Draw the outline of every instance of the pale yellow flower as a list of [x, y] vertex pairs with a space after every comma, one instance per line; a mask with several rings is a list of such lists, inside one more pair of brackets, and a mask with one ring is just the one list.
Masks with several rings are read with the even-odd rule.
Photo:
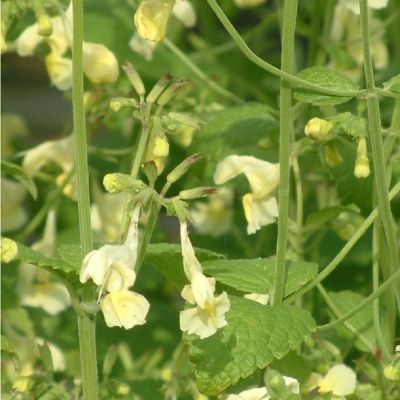
[[165, 36], [167, 32], [168, 22], [173, 10], [175, 0], [142, 0], [134, 16], [134, 21], [138, 31], [142, 38], [156, 42], [161, 41]]
[[359, 140], [357, 148], [357, 155], [355, 163], [354, 173], [355, 177], [360, 178], [366, 178], [370, 175], [370, 171], [369, 162], [367, 151], [366, 138], [362, 136]]
[[126, 329], [130, 329], [137, 325], [143, 325], [146, 321], [146, 317], [150, 306], [145, 297], [137, 293], [126, 290], [114, 291], [106, 295], [101, 301], [101, 307], [107, 326], [112, 327], [116, 326], [125, 328]]
[[192, 281], [193, 277], [198, 274], [202, 274], [202, 269], [201, 265], [196, 256], [188, 234], [188, 228], [186, 222], [180, 222], [180, 235], [182, 252], [184, 272], [189, 281]]
[[[16, 290], [22, 305], [35, 308], [41, 308], [49, 314], [54, 315], [64, 310], [70, 306], [70, 297], [67, 289], [62, 283], [53, 281], [50, 273], [30, 264], [21, 264], [19, 267], [18, 281]], [[51, 210], [47, 217], [44, 232], [42, 239], [32, 245], [32, 249], [37, 251], [49, 257], [53, 256], [55, 251], [56, 229], [56, 215], [54, 210]]]
[[134, 211], [132, 219], [125, 242], [121, 245], [105, 245], [98, 250], [94, 250], [87, 254], [83, 261], [82, 268], [80, 274], [80, 282], [84, 283], [91, 279], [97, 285], [102, 287], [100, 296], [103, 288], [109, 292], [122, 291], [132, 286], [135, 282], [136, 276], [134, 269], [137, 257], [138, 241], [138, 224], [140, 207], [137, 207]]
[[1, 262], [8, 263], [12, 261], [16, 258], [18, 251], [18, 247], [16, 243], [16, 242], [8, 238], [1, 238]]
[[319, 118], [311, 118], [307, 123], [304, 130], [305, 134], [312, 139], [317, 141], [320, 142], [326, 139], [333, 125], [332, 122]]
[[216, 184], [222, 184], [235, 177], [241, 174], [245, 175], [250, 185], [252, 192], [245, 195], [242, 200], [246, 219], [248, 223], [247, 230], [248, 234], [253, 234], [263, 226], [273, 223], [278, 215], [278, 206], [275, 198], [271, 194], [279, 184], [279, 164], [275, 164], [264, 161], [251, 156], [244, 156], [232, 155], [225, 158], [218, 163], [214, 176], [214, 180]]
[[94, 43], [84, 42], [83, 45], [83, 71], [90, 81], [96, 84], [103, 83], [111, 83], [117, 81], [119, 74], [119, 67], [118, 62], [113, 52], [103, 45]]
[[314, 388], [318, 388], [318, 392], [322, 394], [330, 393], [335, 400], [343, 399], [346, 396], [354, 393], [356, 386], [356, 375], [352, 369], [343, 364], [337, 364], [331, 368], [324, 377], [321, 375], [316, 373], [312, 373], [306, 385], [307, 391], [313, 390]]
[[204, 234], [211, 235], [215, 237], [222, 235], [228, 232], [231, 226], [233, 211], [232, 213], [233, 193], [230, 189], [224, 188], [220, 188], [216, 193], [209, 196], [207, 203], [203, 202], [195, 202], [191, 211], [191, 215], [195, 223], [195, 228], [199, 233]]
[[53, 52], [46, 56], [45, 60], [46, 66], [51, 83], [58, 89], [64, 91], [70, 89], [72, 86], [72, 60], [68, 58], [64, 57], [58, 53]]
[[2, 232], [7, 232], [16, 230], [22, 227], [27, 222], [28, 216], [22, 205], [22, 203], [26, 195], [27, 191], [23, 185], [18, 182], [13, 181], [3, 177], [1, 177], [1, 228]]
[[238, 7], [243, 8], [248, 8], [255, 7], [265, 2], [267, 0], [234, 0], [235, 3]]
[[238, 394], [234, 394], [228, 395], [227, 400], [269, 400], [270, 396], [266, 387], [259, 387], [261, 388], [256, 388], [250, 389], [243, 391]]

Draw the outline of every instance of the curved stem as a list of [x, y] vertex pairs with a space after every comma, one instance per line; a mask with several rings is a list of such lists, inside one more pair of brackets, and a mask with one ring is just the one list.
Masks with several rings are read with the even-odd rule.
[[[377, 193], [378, 207], [381, 220], [385, 235], [387, 250], [388, 251], [392, 274], [400, 268], [400, 260], [394, 222], [392, 216], [388, 192], [388, 185], [385, 173], [385, 164], [382, 138], [379, 101], [376, 95], [374, 95], [375, 87], [372, 59], [370, 49], [369, 30], [368, 9], [367, 0], [360, 0], [360, 15], [364, 63], [367, 90], [370, 95], [366, 98], [368, 115], [371, 145], [374, 165], [374, 171], [375, 185]], [[398, 282], [394, 287], [398, 304], [400, 308], [400, 285]]]
[[360, 303], [352, 310], [336, 320], [328, 324], [322, 325], [316, 328], [321, 331], [330, 329], [342, 323], [350, 318], [356, 314], [361, 310], [370, 304], [379, 296], [383, 293], [395, 283], [400, 279], [400, 270], [399, 270], [394, 274], [387, 280], [375, 291], [373, 293]]
[[[376, 207], [364, 221], [358, 229], [337, 255], [334, 258], [318, 275], [318, 276], [311, 281], [301, 289], [297, 292], [287, 297], [286, 302], [293, 302], [297, 298], [313, 288], [318, 284], [324, 280], [329, 274], [335, 270], [335, 269], [350, 251], [357, 242], [369, 228], [378, 216], [378, 210]], [[389, 198], [392, 199], [400, 192], [400, 182], [398, 182], [389, 193]]]
[[[285, 277], [285, 267], [287, 244], [289, 211], [290, 179], [290, 145], [293, 127], [292, 124], [292, 109], [291, 88], [290, 83], [282, 79], [280, 89], [280, 135], [279, 156], [280, 170], [279, 193], [279, 208], [278, 231], [276, 261], [273, 291], [272, 300], [272, 304], [277, 305], [281, 304], [283, 300]], [[294, 58], [294, 44], [297, 9], [297, 0], [285, 0], [283, 12], [282, 45], [281, 67], [283, 71], [290, 72], [293, 70]]]
[[227, 17], [224, 12], [218, 4], [216, 0], [206, 0], [228, 33], [236, 43], [238, 47], [250, 61], [270, 73], [290, 83], [322, 93], [338, 96], [347, 96], [354, 97], [365, 96], [366, 92], [365, 90], [344, 91], [325, 87], [306, 81], [288, 72], [275, 67], [258, 56], [250, 49], [237, 31]]
[[[93, 248], [90, 212], [89, 179], [85, 122], [83, 95], [83, 79], [82, 54], [83, 32], [83, 0], [73, 0], [73, 41], [72, 50], [73, 72], [73, 114], [75, 145], [75, 159], [77, 175], [78, 205], [81, 250], [82, 258]], [[98, 396], [97, 369], [96, 344], [95, 331], [95, 319], [81, 313], [78, 317], [78, 331], [80, 351], [81, 373], [84, 400], [96, 400]], [[83, 301], [92, 301], [95, 297], [93, 288], [85, 288], [83, 294]]]

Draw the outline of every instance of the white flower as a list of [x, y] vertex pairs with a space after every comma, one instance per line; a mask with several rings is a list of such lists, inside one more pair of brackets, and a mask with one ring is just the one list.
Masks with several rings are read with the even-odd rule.
[[239, 7], [242, 8], [246, 8], [255, 7], [265, 2], [267, 0], [234, 0], [235, 4]]
[[114, 82], [118, 79], [119, 73], [119, 67], [118, 62], [114, 54], [102, 44], [83, 42], [83, 71], [90, 81], [96, 84], [103, 83], [109, 83]]
[[216, 184], [222, 184], [235, 177], [244, 173], [251, 187], [252, 193], [246, 194], [243, 198], [243, 205], [246, 218], [248, 222], [247, 232], [250, 234], [254, 233], [263, 226], [274, 222], [278, 214], [278, 206], [275, 198], [269, 195], [279, 185], [279, 164], [275, 164], [264, 161], [251, 156], [242, 156], [232, 155], [227, 157], [218, 163], [214, 176], [214, 180]]
[[195, 227], [198, 232], [202, 234], [208, 234], [216, 237], [227, 233], [230, 229], [232, 217], [232, 211], [233, 193], [230, 189], [224, 188], [220, 188], [216, 193], [209, 196], [208, 203], [202, 202], [195, 202], [192, 210], [191, 211], [191, 215], [195, 223]]
[[129, 47], [134, 51], [139, 54], [147, 61], [151, 61], [153, 58], [154, 52], [157, 45], [156, 43], [142, 38], [137, 31], [136, 31], [129, 42]]
[[298, 380], [292, 377], [284, 376], [283, 377], [284, 383], [287, 388], [293, 393], [295, 394], [299, 394], [300, 392], [300, 386]]
[[167, 32], [168, 22], [172, 12], [176, 0], [142, 0], [134, 16], [134, 21], [138, 31], [142, 38], [156, 42], [161, 41], [165, 36]]
[[[41, 308], [51, 315], [55, 315], [64, 310], [70, 306], [70, 297], [67, 289], [62, 283], [53, 281], [50, 273], [30, 264], [20, 264], [18, 275], [19, 276], [16, 290], [22, 305], [29, 307]], [[54, 256], [56, 233], [56, 215], [54, 210], [51, 210], [47, 217], [43, 236], [41, 240], [32, 245], [32, 249], [37, 251], [49, 257]]]
[[[355, 14], [359, 15], [360, 11], [359, 0], [340, 0], [339, 4], [345, 7], [351, 11]], [[386, 7], [388, 3], [389, 0], [368, 0], [368, 7], [374, 9], [381, 9]]]
[[2, 232], [14, 231], [22, 227], [27, 222], [28, 216], [26, 212], [21, 205], [25, 197], [27, 191], [23, 185], [17, 182], [1, 177], [1, 228]]
[[136, 207], [134, 211], [132, 219], [125, 242], [121, 245], [105, 245], [98, 250], [94, 250], [87, 254], [83, 261], [82, 268], [80, 274], [80, 282], [84, 283], [91, 279], [97, 285], [110, 292], [126, 290], [134, 284], [136, 277], [134, 269], [137, 257], [138, 239], [138, 223], [140, 207]]
[[145, 297], [137, 293], [126, 290], [114, 291], [106, 295], [101, 301], [101, 307], [107, 326], [112, 327], [116, 326], [126, 328], [124, 329], [129, 329], [137, 325], [143, 325], [146, 321], [146, 317], [150, 306]]
[[252, 293], [244, 295], [244, 298], [255, 301], [263, 305], [264, 305], [268, 304], [270, 296], [267, 294]]
[[260, 388], [256, 388], [250, 389], [243, 391], [236, 395], [237, 394], [232, 394], [227, 397], [227, 400], [269, 400], [270, 396], [266, 387], [262, 387]]
[[184, 272], [189, 281], [192, 281], [192, 278], [199, 273], [202, 274], [202, 268], [200, 263], [196, 257], [194, 250], [188, 235], [188, 228], [186, 222], [180, 222], [180, 235], [182, 252]]
[[192, 5], [189, 1], [185, 0], [177, 0], [174, 6], [173, 11], [173, 15], [183, 23], [186, 28], [190, 28], [194, 27], [197, 21], [197, 17], [194, 9]]
[[316, 373], [312, 373], [307, 383], [306, 382], [307, 391], [310, 391], [317, 387], [320, 394], [331, 393], [334, 397], [334, 399], [341, 399], [345, 396], [354, 393], [356, 386], [356, 375], [352, 369], [343, 364], [337, 364], [331, 368], [323, 378], [322, 375]]
[[[230, 303], [227, 295], [224, 291], [222, 294], [216, 297], [212, 296], [212, 298], [204, 304], [204, 308], [199, 305], [180, 312], [180, 327], [182, 331], [186, 331], [190, 334], [196, 334], [202, 339], [212, 336], [218, 329], [224, 327], [227, 323], [225, 319], [225, 314], [230, 308]], [[193, 297], [188, 296], [186, 300], [192, 299]]]

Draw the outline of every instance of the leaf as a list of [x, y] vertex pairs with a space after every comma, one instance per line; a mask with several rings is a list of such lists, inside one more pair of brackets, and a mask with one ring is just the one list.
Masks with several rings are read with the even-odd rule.
[[[302, 70], [296, 76], [307, 81], [327, 88], [346, 91], [357, 90], [358, 86], [346, 76], [334, 71], [321, 66], [315, 66]], [[293, 89], [293, 95], [296, 100], [306, 103], [311, 103], [314, 105], [332, 105], [345, 103], [353, 98], [351, 97], [337, 96], [319, 93], [319, 92], [296, 85]]]
[[295, 378], [300, 382], [306, 382], [312, 372], [312, 365], [307, 359], [293, 351], [292, 351], [280, 360], [277, 360], [270, 366], [285, 376], [289, 376]]
[[[198, 152], [205, 156], [207, 160], [204, 172], [207, 178], [211, 177], [214, 172], [216, 163], [225, 157], [232, 154], [245, 155], [252, 155], [260, 158], [267, 159], [272, 162], [274, 157], [276, 159], [278, 144], [277, 140], [273, 143], [271, 142], [272, 138], [271, 132], [276, 131], [278, 125], [276, 120], [267, 106], [255, 103], [228, 108], [215, 114], [195, 136], [194, 141], [194, 146]], [[269, 141], [268, 145], [260, 146], [260, 142]], [[265, 148], [271, 146], [270, 152]]]
[[[144, 262], [145, 264], [153, 266], [161, 272], [170, 280], [176, 284], [178, 288], [182, 288], [187, 283], [187, 279], [183, 271], [183, 265], [181, 251], [181, 246], [177, 244], [163, 243], [157, 243], [155, 244], [149, 244], [145, 255]], [[208, 260], [224, 258], [223, 256], [208, 250], [195, 248], [196, 255], [201, 262]]]
[[190, 358], [196, 367], [195, 373], [198, 387], [200, 392], [210, 395], [216, 395], [231, 385], [235, 384], [241, 378], [246, 378], [258, 369], [263, 369], [273, 361], [282, 358], [291, 350], [295, 348], [308, 336], [315, 330], [315, 322], [308, 312], [293, 306], [263, 306], [259, 303], [241, 298], [230, 296], [231, 308], [226, 315], [227, 325], [211, 337], [201, 340], [192, 335], [184, 338], [190, 344]]
[[18, 165], [2, 160], [1, 163], [3, 173], [5, 173], [12, 176], [25, 186], [35, 200], [37, 199], [37, 188], [33, 180], [25, 174], [24, 170]]
[[[17, 243], [18, 247], [18, 252], [16, 258], [22, 262], [34, 265], [45, 269], [51, 273], [55, 273], [67, 280], [71, 283], [75, 284], [79, 282], [79, 277], [80, 265], [74, 265], [65, 260], [61, 258], [51, 258], [44, 255], [22, 244]], [[64, 247], [70, 247], [68, 246], [61, 246]]]
[[1, 336], [1, 355], [4, 362], [7, 358], [11, 360], [14, 365], [15, 369], [18, 371], [20, 367], [18, 356], [16, 352], [12, 346], [10, 344], [6, 336], [2, 335]]
[[79, 245], [73, 244], [65, 244], [59, 246], [56, 251], [58, 257], [69, 264], [80, 270], [82, 263], [81, 248]]
[[400, 74], [398, 74], [389, 79], [389, 81], [388, 81], [383, 84], [383, 88], [386, 90], [389, 90], [395, 92], [400, 92]]
[[[248, 293], [270, 294], [273, 285], [275, 265], [275, 259], [271, 257], [266, 259], [223, 260], [214, 260], [205, 262], [202, 264], [204, 272], [214, 277], [217, 281], [241, 291]], [[286, 279], [284, 295], [287, 296], [297, 290], [317, 275], [318, 271], [318, 266], [312, 263], [296, 261], [286, 261]]]
[[[373, 307], [372, 304], [363, 309], [355, 315], [347, 320], [344, 324], [336, 326], [335, 328], [338, 334], [350, 341], [358, 350], [366, 352], [370, 352], [370, 349], [376, 347], [375, 334], [373, 324]], [[333, 302], [337, 308], [341, 315], [343, 315], [350, 311], [365, 299], [365, 297], [357, 293], [349, 291], [343, 291], [339, 292], [331, 292], [330, 294]], [[332, 316], [332, 320], [336, 318]]]

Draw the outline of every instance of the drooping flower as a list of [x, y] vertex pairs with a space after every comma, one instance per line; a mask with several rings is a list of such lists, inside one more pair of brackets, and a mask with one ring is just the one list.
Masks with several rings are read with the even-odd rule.
[[172, 13], [175, 2], [175, 0], [142, 0], [134, 16], [134, 21], [139, 34], [144, 39], [156, 42], [160, 41], [166, 36], [169, 19]]
[[125, 242], [121, 245], [105, 245], [98, 250], [94, 250], [87, 254], [83, 261], [82, 268], [80, 274], [80, 282], [84, 283], [91, 279], [97, 285], [110, 292], [121, 291], [126, 290], [134, 284], [136, 277], [134, 269], [137, 257], [138, 239], [138, 224], [140, 207], [136, 207], [133, 213], [132, 219]]
[[366, 139], [363, 135], [359, 140], [357, 148], [357, 155], [355, 163], [354, 174], [357, 178], [366, 178], [370, 175], [370, 171], [369, 162], [367, 151]]
[[346, 396], [351, 394], [355, 391], [356, 385], [356, 375], [352, 369], [343, 364], [338, 364], [329, 369], [329, 370], [325, 376], [316, 373], [312, 373], [306, 385], [308, 392], [318, 387], [318, 392], [322, 394], [330, 393], [334, 396], [333, 398], [338, 400], [342, 399]]
[[51, 81], [58, 89], [64, 91], [70, 89], [72, 86], [72, 60], [63, 56], [60, 53], [52, 52], [46, 56], [45, 61], [48, 74]]
[[191, 215], [195, 223], [195, 229], [202, 234], [208, 234], [216, 237], [224, 234], [228, 232], [231, 227], [233, 194], [231, 190], [227, 188], [220, 188], [215, 194], [211, 194], [208, 198], [208, 203], [202, 202], [195, 202], [191, 211]]
[[255, 7], [265, 2], [267, 0], [234, 0], [235, 3], [238, 7], [243, 8], [248, 8]]
[[220, 296], [215, 296], [215, 279], [206, 277], [203, 273], [201, 265], [196, 256], [188, 235], [187, 226], [186, 222], [181, 222], [181, 241], [184, 271], [190, 283], [183, 288], [181, 295], [188, 303], [196, 306], [180, 312], [180, 327], [182, 331], [186, 331], [190, 334], [196, 334], [202, 339], [206, 338], [214, 334], [220, 328], [226, 325], [225, 314], [230, 308], [230, 303], [227, 295], [224, 291]]
[[218, 163], [214, 176], [214, 180], [216, 184], [222, 184], [235, 177], [244, 173], [251, 187], [252, 193], [246, 194], [243, 198], [243, 205], [245, 214], [248, 224], [247, 230], [248, 234], [253, 234], [263, 226], [273, 223], [278, 215], [278, 206], [275, 198], [270, 194], [275, 190], [279, 183], [279, 164], [275, 164], [264, 161], [251, 156], [244, 156], [232, 155], [225, 158]]
[[27, 191], [23, 185], [3, 177], [1, 177], [1, 228], [2, 232], [7, 232], [16, 230], [22, 227], [27, 222], [28, 216], [22, 205], [22, 203], [26, 195]]
[[[50, 315], [55, 315], [64, 310], [70, 306], [70, 297], [67, 289], [62, 283], [53, 281], [50, 273], [30, 264], [20, 264], [18, 274], [18, 281], [16, 291], [22, 305], [35, 308], [41, 308]], [[43, 236], [41, 240], [32, 245], [32, 249], [37, 251], [49, 257], [53, 256], [55, 251], [56, 229], [56, 215], [54, 210], [51, 210], [47, 217]]]
[[186, 28], [190, 28], [194, 27], [197, 21], [197, 17], [194, 9], [190, 1], [186, 0], [177, 0], [174, 6], [173, 11], [173, 15], [179, 20], [183, 23]]
[[150, 306], [145, 297], [137, 293], [127, 290], [122, 290], [120, 291], [113, 291], [107, 294], [101, 301], [101, 307], [107, 326], [112, 327], [116, 326], [125, 328], [126, 329], [130, 329], [137, 325], [143, 325], [146, 321], [146, 317]]

